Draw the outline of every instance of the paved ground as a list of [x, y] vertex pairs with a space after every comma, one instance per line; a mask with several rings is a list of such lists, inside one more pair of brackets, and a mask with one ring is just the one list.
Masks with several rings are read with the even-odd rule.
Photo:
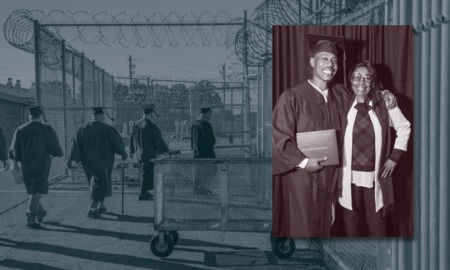
[[32, 230], [25, 227], [25, 216], [27, 197], [23, 186], [16, 186], [10, 182], [0, 178], [0, 269], [182, 269], [327, 269], [317, 257], [316, 253], [307, 249], [307, 244], [297, 242], [297, 250], [290, 259], [280, 260], [272, 254], [268, 232], [225, 232], [179, 231], [180, 240], [172, 254], [166, 258], [159, 258], [151, 253], [149, 243], [152, 236], [156, 235], [153, 225], [153, 201], [137, 201], [137, 189], [127, 188], [125, 196], [125, 212], [121, 214], [121, 197], [120, 188], [116, 187], [113, 196], [105, 201], [108, 211], [101, 220], [89, 219], [86, 215], [89, 195], [87, 189], [79, 190], [53, 187], [42, 202], [48, 213], [42, 230]]

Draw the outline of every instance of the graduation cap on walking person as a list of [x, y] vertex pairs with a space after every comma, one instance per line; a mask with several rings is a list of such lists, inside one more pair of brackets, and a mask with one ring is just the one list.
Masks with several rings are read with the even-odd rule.
[[39, 116], [40, 115], [44, 116], [43, 117], [44, 122], [47, 122], [44, 112], [41, 106], [30, 106], [32, 107], [28, 107], [29, 111], [29, 115], [35, 117]]
[[33, 106], [28, 108], [29, 110], [29, 114], [32, 116], [37, 116], [43, 114], [43, 111], [41, 106]]
[[110, 116], [105, 107], [92, 107], [92, 113], [93, 115], [97, 115], [106, 113], [107, 117], [112, 121], [116, 120]]
[[156, 112], [155, 107], [155, 105], [153, 104], [144, 104], [142, 107], [143, 110], [145, 114], [148, 114], [153, 113], [155, 116], [160, 117], [160, 115]]
[[200, 111], [202, 114], [207, 113], [212, 111], [210, 107], [203, 107], [199, 109], [201, 110]]

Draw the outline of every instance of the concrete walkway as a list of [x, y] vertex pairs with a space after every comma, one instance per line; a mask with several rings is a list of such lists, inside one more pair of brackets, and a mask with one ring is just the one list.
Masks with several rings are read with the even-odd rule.
[[39, 230], [28, 229], [25, 225], [25, 214], [27, 203], [27, 195], [22, 187], [0, 180], [0, 269], [259, 269], [327, 269], [314, 252], [302, 248], [301, 243], [297, 243], [297, 250], [290, 259], [280, 260], [272, 254], [268, 232], [231, 232], [179, 231], [180, 239], [172, 254], [166, 258], [159, 258], [151, 253], [149, 243], [152, 236], [157, 235], [153, 226], [153, 201], [137, 201], [137, 189], [127, 188], [125, 196], [125, 212], [121, 214], [121, 195], [119, 187], [115, 187], [112, 197], [104, 201], [109, 211], [100, 219], [91, 219], [86, 217], [89, 195], [87, 190], [62, 189], [53, 186], [42, 202], [48, 213], [44, 221], [44, 228]]

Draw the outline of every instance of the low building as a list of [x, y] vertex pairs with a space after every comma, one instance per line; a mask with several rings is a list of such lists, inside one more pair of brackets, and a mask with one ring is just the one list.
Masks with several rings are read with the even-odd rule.
[[8, 142], [8, 146], [10, 145], [15, 129], [19, 126], [28, 121], [28, 116], [27, 107], [31, 106], [35, 104], [35, 91], [33, 88], [29, 89], [21, 88], [20, 80], [16, 80], [16, 84], [13, 84], [12, 78], [9, 78], [5, 85], [0, 83], [0, 125], [4, 132]]

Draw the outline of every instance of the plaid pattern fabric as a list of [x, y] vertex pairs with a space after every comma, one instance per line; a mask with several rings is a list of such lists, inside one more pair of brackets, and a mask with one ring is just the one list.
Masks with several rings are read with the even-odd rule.
[[358, 103], [355, 107], [358, 111], [356, 117], [353, 129], [353, 136], [352, 159], [352, 170], [359, 171], [374, 171], [375, 167], [375, 134], [373, 125], [367, 112], [370, 110], [366, 104], [362, 103]]

